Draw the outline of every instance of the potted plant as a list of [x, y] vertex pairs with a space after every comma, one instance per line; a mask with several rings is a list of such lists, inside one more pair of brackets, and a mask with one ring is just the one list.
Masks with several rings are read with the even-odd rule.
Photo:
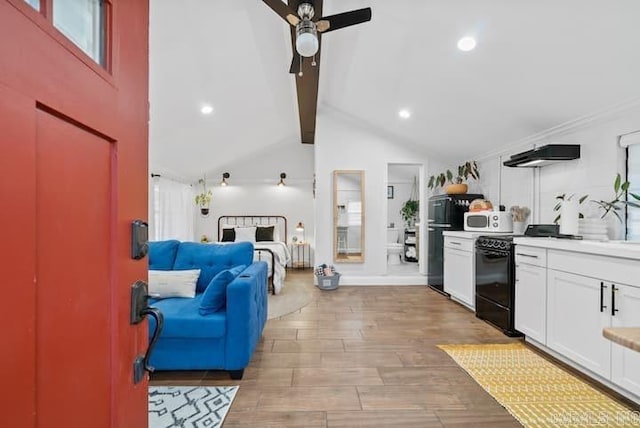
[[400, 210], [403, 219], [408, 227], [413, 227], [415, 223], [419, 208], [419, 200], [408, 199]]
[[475, 161], [468, 161], [457, 167], [457, 174], [455, 175], [449, 170], [430, 177], [427, 185], [429, 189], [435, 189], [439, 187], [444, 187], [446, 183], [450, 183], [445, 188], [445, 192], [448, 194], [465, 194], [468, 190], [468, 185], [466, 182], [471, 178], [478, 180], [480, 176], [477, 164]]
[[[561, 218], [562, 208], [564, 202], [573, 201], [574, 194], [568, 195], [564, 194], [556, 196], [557, 202], [552, 211], [559, 212], [553, 221], [556, 225]], [[588, 197], [588, 195], [582, 195], [578, 200], [578, 204], [582, 204]], [[582, 219], [584, 216], [582, 212], [578, 212], [578, 218]]]
[[[556, 196], [557, 202], [553, 209], [554, 212], [561, 212], [554, 218], [554, 223], [558, 223], [561, 218], [561, 214], [566, 216], [565, 209], [567, 204], [573, 205], [574, 207], [569, 214], [571, 218], [570, 222], [576, 222], [582, 223], [577, 230], [570, 233], [576, 233], [580, 232], [583, 236], [604, 234], [606, 231], [605, 219], [609, 213], [613, 213], [622, 224], [623, 220], [621, 212], [625, 205], [640, 208], [640, 203], [624, 199], [625, 195], [629, 195], [637, 201], [640, 201], [640, 195], [629, 192], [630, 182], [626, 181], [622, 182], [621, 174], [617, 174], [614, 180], [614, 197], [611, 201], [597, 200], [590, 200], [589, 202], [594, 203], [602, 212], [598, 219], [586, 219], [582, 212], [578, 211], [579, 205], [583, 203], [588, 197], [588, 195], [584, 195], [578, 199], [577, 204], [571, 195], [567, 196], [564, 194]], [[606, 239], [606, 235], [601, 237]], [[569, 233], [561, 231], [563, 233]]]
[[615, 195], [614, 199], [610, 201], [597, 200], [590, 200], [603, 210], [603, 213], [600, 218], [604, 219], [609, 213], [613, 213], [622, 224], [623, 219], [620, 213], [624, 205], [640, 208], [640, 203], [635, 202], [624, 199], [626, 195], [630, 195], [635, 200], [640, 201], [640, 195], [629, 192], [630, 182], [626, 181], [622, 182], [621, 176], [618, 172], [614, 181], [614, 189]]
[[204, 179], [199, 179], [198, 183], [202, 185], [202, 192], [195, 196], [195, 203], [199, 206], [201, 214], [205, 216], [209, 214], [210, 206], [213, 196], [211, 190], [207, 190], [206, 183]]

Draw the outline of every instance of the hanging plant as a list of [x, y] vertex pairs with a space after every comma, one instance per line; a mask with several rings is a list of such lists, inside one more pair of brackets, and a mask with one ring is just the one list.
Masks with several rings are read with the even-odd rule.
[[210, 204], [213, 198], [212, 191], [206, 189], [206, 183], [205, 179], [199, 179], [198, 183], [202, 185], [202, 192], [195, 196], [195, 203], [199, 206], [201, 214], [205, 216], [209, 214]]
[[407, 200], [400, 211], [403, 219], [409, 226], [411, 222], [415, 221], [418, 212], [419, 206], [419, 201], [409, 199], [411, 200]]
[[402, 217], [408, 227], [413, 227], [418, 215], [419, 207], [418, 192], [417, 183], [417, 179], [414, 177], [411, 193], [409, 199], [404, 204], [400, 211]]

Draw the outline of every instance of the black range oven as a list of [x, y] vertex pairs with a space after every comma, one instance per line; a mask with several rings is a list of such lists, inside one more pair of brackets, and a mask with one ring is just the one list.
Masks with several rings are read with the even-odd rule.
[[514, 327], [515, 270], [515, 264], [513, 236], [509, 235], [499, 236], [480, 236], [476, 242], [476, 316], [496, 326], [509, 336], [522, 336]]

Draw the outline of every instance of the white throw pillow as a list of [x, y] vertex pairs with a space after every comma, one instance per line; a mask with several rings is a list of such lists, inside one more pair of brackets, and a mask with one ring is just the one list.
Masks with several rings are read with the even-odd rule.
[[196, 284], [200, 274], [200, 269], [192, 270], [173, 270], [165, 271], [149, 270], [148, 274], [149, 282], [149, 295], [154, 298], [183, 297], [191, 298], [195, 297], [196, 291]]
[[236, 234], [235, 238], [235, 242], [249, 242], [256, 243], [256, 227], [236, 227], [235, 230]]

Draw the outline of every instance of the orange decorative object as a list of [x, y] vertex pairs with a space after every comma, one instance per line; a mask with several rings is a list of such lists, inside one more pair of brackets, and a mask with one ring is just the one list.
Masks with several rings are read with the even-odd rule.
[[476, 199], [471, 202], [469, 206], [469, 211], [471, 212], [490, 211], [494, 208], [491, 202], [487, 200], [481, 199]]
[[445, 192], [448, 194], [463, 194], [467, 193], [468, 189], [468, 185], [464, 183], [459, 183], [461, 184], [450, 184], [445, 187]]

